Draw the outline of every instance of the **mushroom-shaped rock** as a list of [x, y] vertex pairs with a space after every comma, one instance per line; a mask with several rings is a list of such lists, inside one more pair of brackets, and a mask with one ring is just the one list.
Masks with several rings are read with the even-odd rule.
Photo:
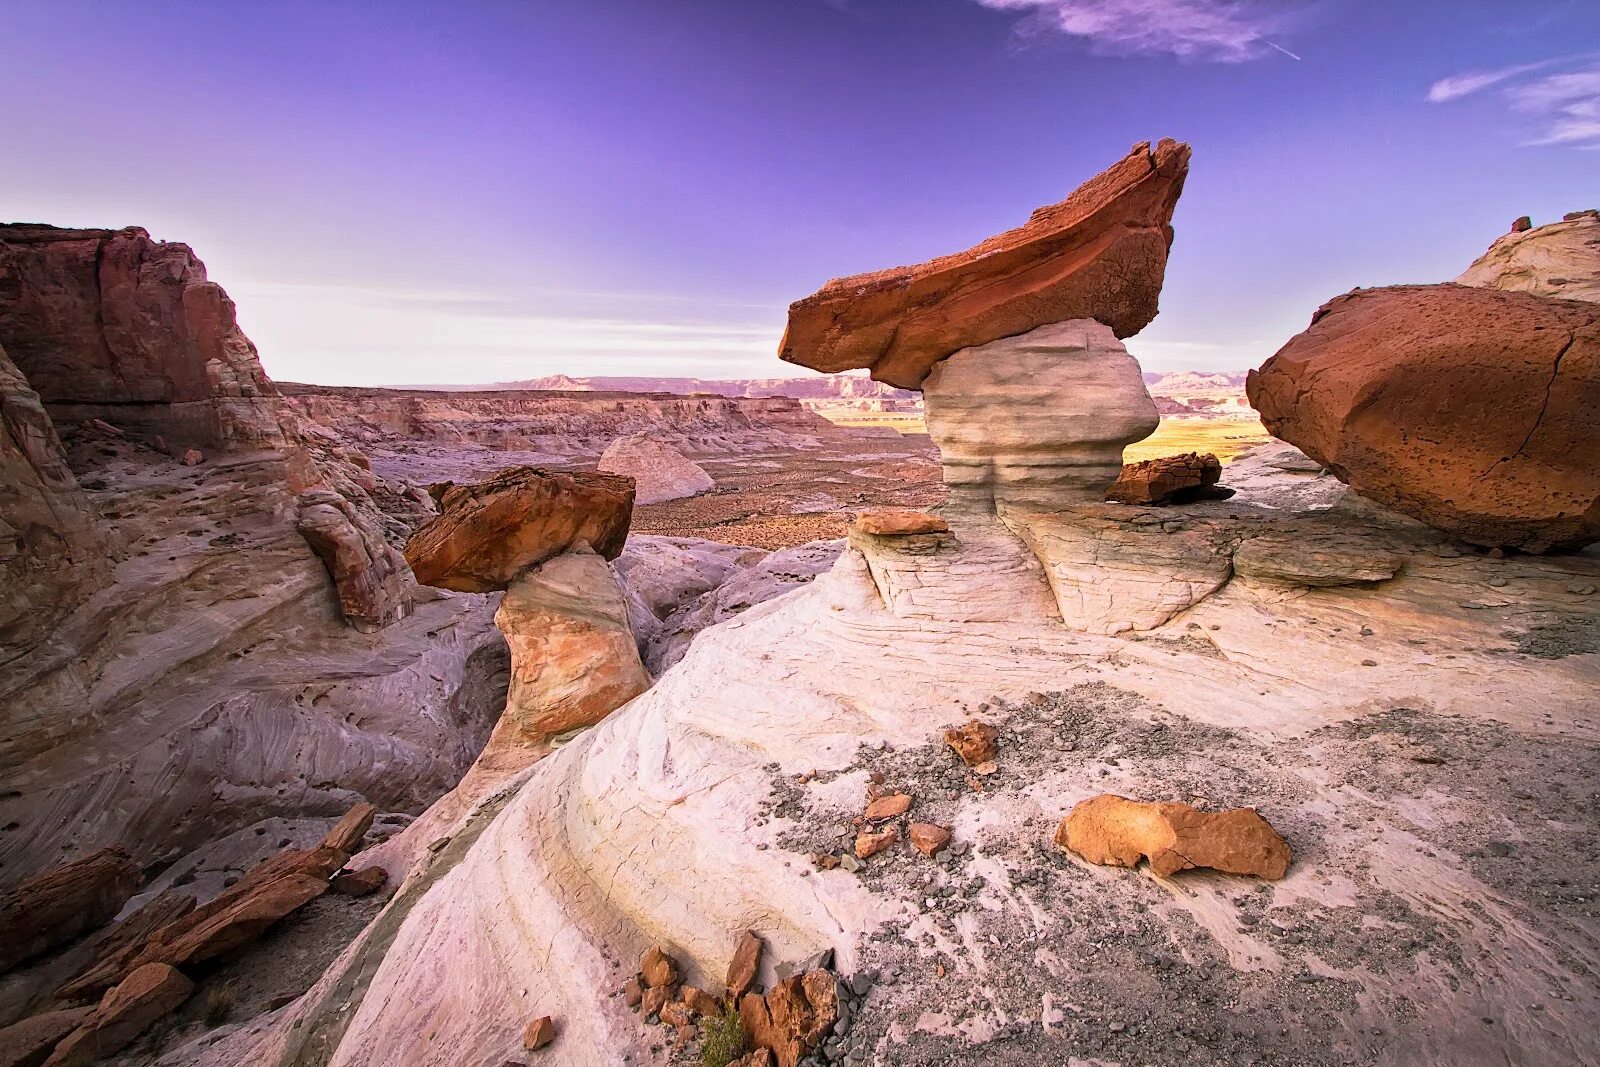
[[1095, 864], [1133, 867], [1144, 857], [1153, 872], [1164, 877], [1191, 868], [1211, 868], [1229, 873], [1255, 875], [1272, 881], [1284, 877], [1292, 855], [1285, 840], [1251, 807], [1214, 813], [1201, 811], [1183, 803], [1141, 803], [1108, 793], [1080, 802], [1058, 827], [1055, 842]]
[[835, 279], [813, 295], [792, 304], [780, 354], [783, 360], [826, 372], [870, 367], [873, 378], [905, 388], [919, 388], [934, 365], [952, 353], [1065, 320], [1094, 319], [1106, 324], [1117, 338], [1131, 336], [1154, 319], [1173, 233], [1170, 222], [1187, 173], [1191, 149], [1185, 144], [1163, 139], [1153, 150], [1148, 143], [1136, 144], [1126, 157], [1084, 184], [1062, 202], [1037, 209], [1027, 223], [963, 251], [916, 265]]
[[1600, 310], [1590, 303], [1454, 285], [1366, 289], [1336, 298], [1317, 311], [1310, 326], [1248, 377], [1247, 392], [1270, 433], [1297, 446], [1361, 494], [1471, 543], [1535, 552], [1574, 549], [1600, 539]]
[[1600, 212], [1578, 212], [1564, 220], [1535, 228], [1527, 225], [1500, 238], [1455, 281], [1462, 285], [1526, 292], [1543, 296], [1600, 302]]
[[528, 467], [505, 469], [486, 481], [472, 485], [452, 485], [440, 495], [441, 514], [419, 529], [406, 544], [405, 556], [419, 582], [455, 591], [488, 592], [504, 589], [521, 572], [583, 543], [608, 560], [618, 557], [626, 540], [634, 502], [635, 486], [631, 478], [589, 472], [558, 472]]
[[957, 352], [933, 368], [924, 385], [928, 431], [941, 453], [944, 477], [951, 494], [947, 511], [993, 514], [1000, 503], [1047, 511], [1075, 501], [1099, 501], [1121, 473], [1123, 445], [1143, 439], [1156, 429], [1160, 417], [1142, 379], [1139, 366], [1105, 324], [1085, 319], [1042, 326], [1025, 334]]
[[647, 435], [641, 434], [618, 439], [610, 444], [600, 458], [596, 470], [602, 473], [631, 477], [636, 483], [636, 504], [650, 504], [691, 497], [711, 490], [716, 484], [707, 472], [674, 448]]

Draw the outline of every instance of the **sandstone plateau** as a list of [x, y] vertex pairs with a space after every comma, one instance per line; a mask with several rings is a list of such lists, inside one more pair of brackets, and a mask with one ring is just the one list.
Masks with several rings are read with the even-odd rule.
[[792, 304], [779, 356], [786, 361], [826, 372], [869, 367], [874, 378], [903, 388], [920, 388], [932, 367], [950, 354], [1053, 323], [1079, 319], [1098, 319], [1119, 339], [1137, 333], [1154, 318], [1172, 235], [1171, 218], [1189, 168], [1190, 147], [1165, 139], [1153, 148], [1146, 142], [1134, 146], [1125, 158], [1085, 183], [1061, 202], [1037, 209], [1027, 223], [960, 252], [921, 264], [832, 280], [817, 293]]

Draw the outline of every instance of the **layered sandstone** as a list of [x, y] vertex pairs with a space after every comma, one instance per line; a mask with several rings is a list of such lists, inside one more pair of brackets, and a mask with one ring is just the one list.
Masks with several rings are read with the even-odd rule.
[[783, 360], [825, 372], [870, 367], [873, 378], [906, 388], [920, 388], [932, 367], [952, 353], [1069, 320], [1098, 319], [1118, 339], [1137, 333], [1154, 318], [1172, 234], [1171, 218], [1188, 170], [1189, 146], [1165, 139], [1152, 149], [1148, 143], [1136, 144], [1125, 158], [1085, 183], [1060, 203], [1037, 209], [1025, 225], [993, 237], [965, 251], [916, 265], [832, 280], [817, 293], [793, 304], [779, 354]]
[[596, 467], [598, 472], [632, 478], [636, 486], [636, 503], [649, 504], [695, 496], [714, 488], [715, 482], [703, 469], [672, 447], [650, 436], [636, 435], [619, 439], [611, 444], [602, 455]]
[[343, 616], [357, 629], [372, 633], [406, 616], [412, 608], [406, 564], [399, 552], [385, 541], [380, 530], [346, 498], [328, 489], [310, 489], [300, 496], [296, 528], [330, 572]]
[[1516, 230], [1499, 238], [1455, 282], [1461, 285], [1531, 293], [1540, 296], [1600, 302], [1600, 210], [1570, 213], [1563, 221]]
[[69, 941], [113, 918], [142, 882], [141, 872], [125, 849], [113, 845], [77, 860], [42, 872], [0, 893], [0, 928], [8, 932], [0, 946], [0, 972]]
[[1049, 510], [1071, 502], [1101, 499], [1122, 471], [1122, 447], [1152, 434], [1160, 419], [1141, 379], [1139, 367], [1106, 325], [1089, 319], [1041, 326], [1025, 334], [962, 350], [934, 366], [923, 385], [929, 434], [939, 449], [952, 510], [993, 513], [998, 506]]
[[1249, 376], [1248, 393], [1269, 431], [1299, 448], [1363, 495], [1475, 544], [1540, 552], [1578, 548], [1600, 538], [1600, 371], [1600, 312], [1593, 304], [1497, 290], [1444, 285], [1362, 290], [1332, 300], [1318, 311], [1309, 327]]

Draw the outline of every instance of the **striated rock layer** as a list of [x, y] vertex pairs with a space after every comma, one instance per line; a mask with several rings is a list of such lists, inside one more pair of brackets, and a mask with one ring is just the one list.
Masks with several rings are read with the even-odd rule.
[[1095, 319], [1120, 339], [1136, 333], [1154, 319], [1172, 237], [1171, 219], [1188, 171], [1189, 146], [1165, 139], [1152, 150], [1148, 143], [1136, 144], [1125, 158], [1085, 183], [1060, 203], [1037, 209], [1024, 226], [996, 235], [968, 250], [915, 265], [832, 280], [817, 293], [792, 304], [779, 357], [823, 372], [869, 367], [875, 379], [906, 388], [919, 388], [934, 365], [951, 353], [1068, 320]]
[[1569, 214], [1563, 221], [1512, 232], [1501, 237], [1455, 281], [1462, 285], [1531, 293], [1540, 296], [1600, 302], [1600, 210]]
[[1445, 284], [1365, 290], [1337, 298], [1319, 309], [1310, 326], [1250, 375], [1246, 389], [1269, 432], [1293, 444], [1362, 494], [1475, 544], [1540, 552], [1578, 548], [1600, 538], [1600, 347], [1600, 309], [1590, 303]]

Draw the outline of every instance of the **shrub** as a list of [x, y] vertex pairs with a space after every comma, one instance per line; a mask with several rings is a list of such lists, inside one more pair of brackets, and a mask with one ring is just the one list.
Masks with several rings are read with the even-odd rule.
[[233, 987], [225, 984], [211, 989], [207, 992], [203, 1016], [205, 1025], [210, 1029], [220, 1025], [226, 1021], [235, 1004], [235, 993]]
[[726, 1067], [746, 1052], [746, 1040], [736, 1006], [728, 1005], [720, 1016], [704, 1016], [700, 1022], [702, 1038], [700, 1048], [701, 1060], [704, 1067]]

